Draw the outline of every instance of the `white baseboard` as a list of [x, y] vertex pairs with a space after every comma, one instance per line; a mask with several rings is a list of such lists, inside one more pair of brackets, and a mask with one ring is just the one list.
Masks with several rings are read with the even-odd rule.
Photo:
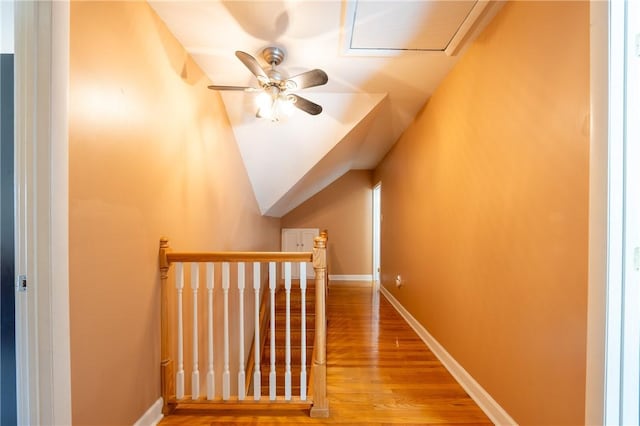
[[163, 400], [161, 396], [159, 399], [155, 401], [147, 411], [135, 422], [133, 426], [156, 426], [160, 421], [163, 417], [162, 411], [163, 405]]
[[372, 275], [370, 274], [364, 274], [360, 275], [329, 275], [329, 280], [334, 281], [372, 281], [373, 279]]
[[518, 425], [509, 415], [491, 396], [440, 344], [400, 303], [386, 288], [380, 285], [380, 291], [418, 335], [469, 395], [479, 406], [494, 424], [499, 425]]

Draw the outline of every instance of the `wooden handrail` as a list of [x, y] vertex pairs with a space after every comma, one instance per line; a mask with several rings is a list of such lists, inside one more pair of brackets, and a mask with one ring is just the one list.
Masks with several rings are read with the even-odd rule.
[[266, 262], [313, 262], [313, 252], [171, 252], [166, 254], [166, 262], [170, 263], [177, 262], [249, 262], [253, 261]]

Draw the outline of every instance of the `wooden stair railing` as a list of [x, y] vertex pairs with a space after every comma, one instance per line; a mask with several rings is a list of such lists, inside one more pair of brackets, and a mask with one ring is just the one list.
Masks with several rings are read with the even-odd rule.
[[[312, 253], [255, 252], [172, 252], [167, 239], [161, 239], [159, 260], [161, 284], [161, 391], [164, 405], [163, 414], [168, 415], [178, 410], [298, 409], [309, 408], [311, 417], [327, 417], [329, 413], [326, 386], [326, 238], [317, 237]], [[307, 262], [312, 262], [315, 272], [315, 283], [307, 288], [316, 294], [312, 311], [316, 317], [304, 318], [296, 313], [292, 316], [291, 300], [303, 300], [307, 292], [306, 279], [301, 279], [299, 289], [293, 286], [290, 274], [290, 262], [299, 262], [303, 272]], [[282, 322], [282, 309], [286, 326], [284, 346], [275, 346], [276, 338], [264, 328], [265, 318]], [[279, 291], [285, 295], [287, 304], [276, 313], [276, 281], [280, 262], [285, 264], [284, 289]], [[285, 387], [277, 386], [274, 362], [267, 364], [260, 362], [264, 358], [267, 346], [269, 360], [281, 361], [284, 354]], [[245, 322], [245, 302], [252, 290], [254, 295], [253, 320]], [[295, 368], [290, 361], [295, 357], [308, 360], [311, 353], [311, 368]], [[304, 325], [313, 327], [313, 353], [302, 341], [309, 342]], [[245, 358], [245, 332], [252, 332], [250, 356]], [[237, 319], [236, 330], [238, 334], [230, 335], [230, 310]], [[238, 371], [230, 372], [230, 357], [232, 351], [238, 360]], [[191, 297], [183, 296], [186, 275], [190, 282]], [[269, 286], [261, 284], [262, 271], [268, 268]], [[237, 373], [237, 392], [232, 396], [231, 377]], [[206, 280], [200, 285], [200, 269], [206, 269]], [[221, 348], [214, 345], [215, 337], [223, 335]], [[246, 274], [246, 262], [253, 263], [253, 273]], [[245, 287], [245, 275], [250, 275], [254, 282]], [[214, 298], [214, 287], [219, 297], [222, 288], [222, 302]], [[238, 347], [230, 347], [230, 341], [237, 337]], [[171, 292], [170, 273], [175, 280], [175, 288]], [[185, 274], [185, 264], [191, 264], [190, 273]], [[219, 321], [219, 304], [222, 304], [222, 321]], [[234, 277], [230, 264], [238, 265]], [[292, 335], [301, 343], [292, 346]], [[191, 382], [191, 392], [185, 391], [185, 385]], [[263, 378], [260, 373], [268, 369], [270, 374]], [[203, 328], [198, 323], [202, 318], [206, 318]], [[253, 396], [247, 386], [253, 382]], [[267, 299], [270, 304], [257, 302]], [[202, 377], [199, 366], [204, 366]], [[191, 376], [185, 374], [190, 367]], [[230, 292], [236, 294], [230, 300]], [[204, 295], [204, 303], [198, 299]], [[222, 383], [216, 391], [216, 383]], [[297, 389], [292, 383], [300, 383]], [[309, 369], [310, 375], [303, 373]]]

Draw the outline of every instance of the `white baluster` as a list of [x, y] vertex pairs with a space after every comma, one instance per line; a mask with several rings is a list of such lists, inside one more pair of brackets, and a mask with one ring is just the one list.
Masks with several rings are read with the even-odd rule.
[[245, 381], [244, 336], [244, 300], [245, 278], [245, 263], [240, 261], [237, 265], [238, 269], [238, 274], [237, 278], [238, 282], [239, 298], [239, 360], [238, 383], [238, 400], [244, 400], [246, 394]]
[[260, 400], [261, 396], [261, 382], [260, 359], [260, 279], [260, 262], [253, 262], [253, 284], [255, 297], [254, 306], [254, 312], [255, 322], [254, 326], [255, 330], [254, 337], [254, 373], [253, 377], [254, 387], [254, 400]]
[[286, 307], [285, 332], [285, 400], [291, 400], [291, 356], [290, 333], [290, 302], [291, 280], [291, 262], [285, 262], [285, 303]]
[[214, 278], [214, 263], [206, 263], [206, 272], [208, 303], [208, 357], [207, 380], [207, 400], [213, 400], [215, 393], [214, 355], [213, 336], [213, 300]]
[[270, 356], [269, 393], [270, 400], [276, 400], [276, 380], [275, 357], [275, 305], [276, 271], [276, 267], [275, 262], [269, 262], [269, 279], [270, 301], [270, 321], [271, 325], [270, 334]]
[[228, 400], [230, 396], [230, 382], [229, 359], [229, 328], [228, 295], [230, 278], [229, 277], [229, 263], [223, 261], [222, 266], [222, 278], [223, 300], [223, 312], [224, 352], [223, 381], [223, 387], [222, 394], [223, 400]]
[[184, 377], [183, 354], [183, 340], [182, 295], [184, 285], [183, 264], [181, 263], [176, 263], [176, 278], [177, 300], [177, 328], [178, 326], [177, 335], [177, 363], [176, 386], [176, 399], [180, 399], [184, 398]]
[[194, 262], [195, 263], [191, 263], [191, 285], [193, 300], [193, 323], [192, 327], [193, 329], [192, 356], [193, 360], [192, 373], [192, 387], [191, 396], [193, 400], [197, 399], [199, 396], [199, 379], [198, 356], [198, 310], [197, 295], [199, 284], [199, 264]]
[[300, 385], [300, 397], [302, 401], [306, 400], [307, 390], [306, 357], [306, 289], [307, 285], [306, 278], [306, 262], [300, 262], [300, 279], [301, 301], [301, 362]]

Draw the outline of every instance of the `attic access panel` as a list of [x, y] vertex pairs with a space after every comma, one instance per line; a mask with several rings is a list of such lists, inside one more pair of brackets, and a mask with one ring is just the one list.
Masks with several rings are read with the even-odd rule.
[[433, 0], [411, 1], [380, 1], [358, 0], [350, 3], [347, 17], [348, 50], [353, 51], [411, 51], [445, 51], [454, 39], [463, 37], [469, 26], [469, 20], [475, 21], [479, 9], [485, 6], [485, 2], [456, 0], [452, 1]]

